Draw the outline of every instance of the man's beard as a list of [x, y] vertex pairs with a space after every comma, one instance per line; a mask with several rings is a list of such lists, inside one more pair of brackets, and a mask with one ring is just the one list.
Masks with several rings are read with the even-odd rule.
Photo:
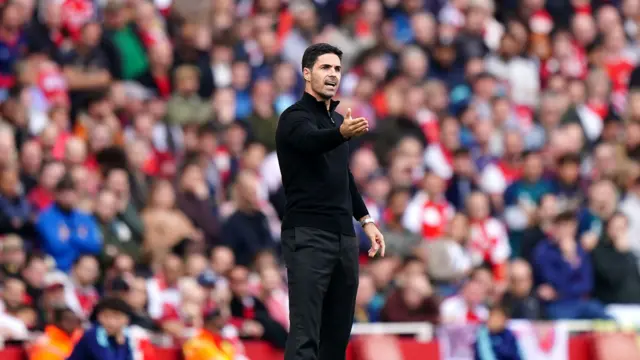
[[315, 90], [316, 94], [324, 100], [330, 100], [333, 96], [333, 94], [330, 95], [325, 93], [323, 87], [324, 87], [324, 83], [323, 83], [319, 85], [319, 89]]
[[[314, 92], [324, 100], [330, 100], [336, 93], [339, 86], [339, 79], [334, 77], [329, 78], [325, 78], [318, 80], [314, 81], [315, 85], [316, 86], [312, 86]], [[331, 81], [331, 82], [335, 83], [334, 92], [330, 94], [325, 92], [325, 88], [327, 81]]]

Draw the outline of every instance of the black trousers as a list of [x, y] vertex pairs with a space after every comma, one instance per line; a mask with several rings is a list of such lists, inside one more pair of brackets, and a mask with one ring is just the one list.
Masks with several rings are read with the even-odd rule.
[[284, 360], [344, 360], [354, 316], [355, 301], [358, 285], [358, 242], [354, 236], [347, 236], [307, 227], [283, 230], [281, 239], [288, 277], [290, 312], [290, 329], [285, 352]]

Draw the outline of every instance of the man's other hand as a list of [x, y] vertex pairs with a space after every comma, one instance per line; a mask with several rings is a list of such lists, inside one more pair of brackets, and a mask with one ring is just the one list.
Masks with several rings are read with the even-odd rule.
[[368, 252], [369, 257], [374, 257], [380, 250], [380, 255], [383, 256], [385, 255], [385, 243], [384, 238], [382, 234], [374, 223], [369, 223], [364, 226], [363, 230], [370, 240], [372, 245]]
[[365, 118], [361, 117], [354, 119], [352, 117], [351, 108], [349, 108], [346, 114], [343, 122], [340, 127], [340, 132], [342, 136], [348, 139], [355, 136], [359, 136], [367, 132], [368, 132], [368, 122]]

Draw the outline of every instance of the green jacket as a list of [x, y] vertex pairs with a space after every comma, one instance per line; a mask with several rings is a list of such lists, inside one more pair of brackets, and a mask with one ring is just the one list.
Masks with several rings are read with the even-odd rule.
[[204, 123], [213, 119], [213, 110], [212, 106], [209, 102], [204, 100], [197, 95], [193, 95], [189, 97], [185, 97], [181, 95], [175, 94], [170, 99], [167, 104], [167, 108], [166, 121], [171, 125], [178, 125], [183, 126], [190, 123]]
[[266, 147], [268, 152], [275, 150], [275, 134], [278, 122], [278, 116], [274, 114], [271, 117], [263, 118], [258, 115], [254, 113], [247, 119], [250, 125], [254, 135], [255, 139]]

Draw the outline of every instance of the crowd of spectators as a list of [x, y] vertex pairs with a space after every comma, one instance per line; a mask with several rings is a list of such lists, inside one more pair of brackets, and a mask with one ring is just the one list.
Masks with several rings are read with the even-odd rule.
[[481, 323], [487, 319], [489, 304], [504, 304], [512, 317], [534, 319], [630, 318], [640, 307], [640, 70], [634, 70], [640, 53], [640, 0], [214, 0], [2, 0], [0, 11], [0, 240], [1, 293], [0, 332], [6, 340], [20, 340], [66, 318], [61, 305], [86, 321], [100, 298], [109, 294], [125, 300], [133, 310], [133, 324], [164, 336], [164, 345], [179, 344], [203, 324], [203, 314], [214, 308], [227, 315], [224, 336], [265, 340], [282, 349], [288, 328], [286, 279], [279, 253], [280, 224], [285, 203], [274, 145], [278, 115], [302, 95], [300, 59], [307, 45], [326, 41], [344, 50], [339, 112], [349, 108], [370, 121], [370, 133], [352, 142], [351, 170], [370, 212], [386, 237], [387, 257], [367, 259], [368, 239], [361, 235], [362, 258], [356, 314], [357, 322]]

